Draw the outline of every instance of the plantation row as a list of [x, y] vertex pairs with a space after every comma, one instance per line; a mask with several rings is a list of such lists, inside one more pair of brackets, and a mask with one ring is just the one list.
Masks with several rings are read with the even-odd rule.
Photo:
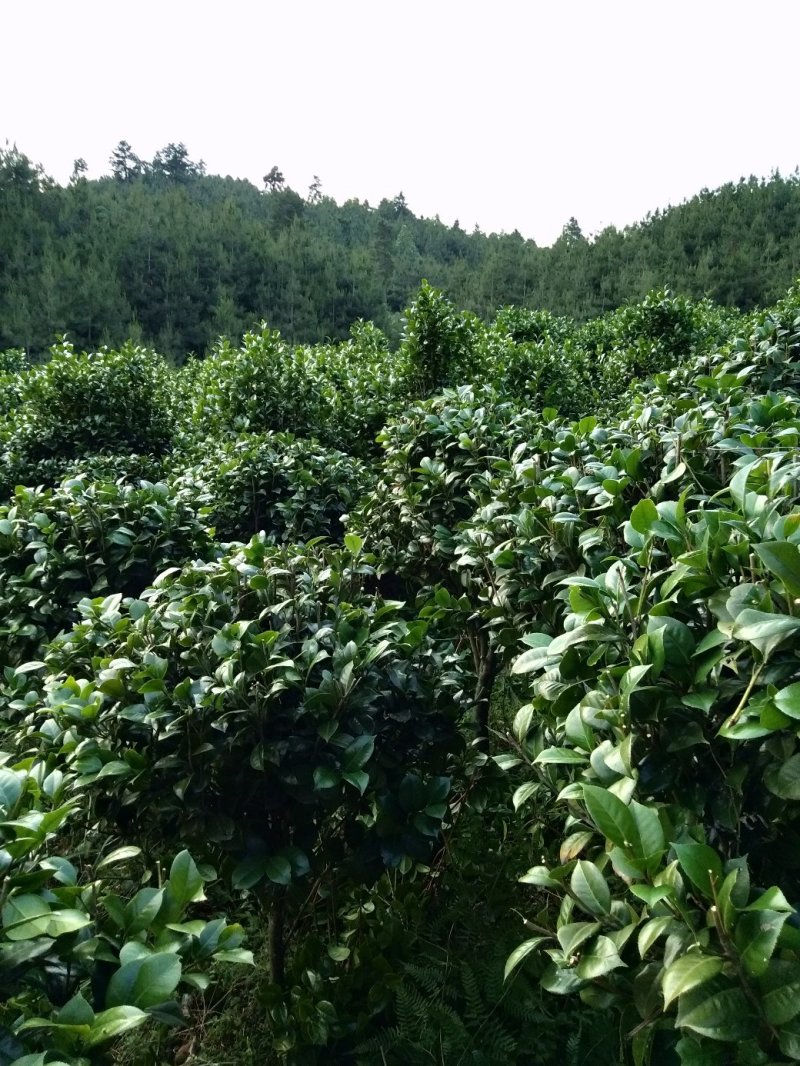
[[215, 1061], [215, 1053], [242, 1062], [431, 1062], [513, 1063], [758, 1064], [800, 1061], [800, 747], [800, 509], [800, 287], [773, 308], [746, 317], [662, 293], [581, 327], [543, 312], [504, 309], [488, 327], [425, 285], [407, 314], [406, 336], [396, 352], [371, 324], [357, 323], [347, 343], [298, 349], [265, 328], [179, 369], [140, 347], [80, 355], [63, 343], [45, 365], [30, 367], [19, 351], [1, 355], [0, 558], [0, 748], [0, 1062]]

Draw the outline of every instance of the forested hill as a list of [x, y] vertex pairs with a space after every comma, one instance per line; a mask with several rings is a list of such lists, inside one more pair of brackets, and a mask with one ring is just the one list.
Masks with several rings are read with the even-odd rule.
[[220, 335], [235, 336], [262, 319], [294, 341], [344, 337], [354, 319], [371, 319], [393, 338], [399, 334], [401, 312], [422, 278], [447, 291], [455, 303], [486, 317], [504, 304], [543, 308], [583, 320], [643, 296], [658, 285], [746, 309], [773, 302], [800, 271], [800, 175], [743, 180], [657, 213], [622, 231], [610, 228], [589, 240], [572, 218], [552, 248], [542, 248], [518, 235], [487, 235], [415, 216], [401, 194], [374, 207], [352, 199], [339, 207], [317, 180], [304, 195], [287, 187], [277, 167], [268, 172], [263, 190], [244, 180], [207, 175], [181, 145], [170, 145], [144, 164], [123, 141], [112, 156], [112, 175], [87, 181], [83, 161], [78, 159], [70, 185], [61, 188], [17, 149], [0, 151], [0, 348], [21, 347], [35, 355], [47, 349], [57, 334], [68, 333], [75, 346], [89, 348], [133, 337], [175, 357], [208, 349]]

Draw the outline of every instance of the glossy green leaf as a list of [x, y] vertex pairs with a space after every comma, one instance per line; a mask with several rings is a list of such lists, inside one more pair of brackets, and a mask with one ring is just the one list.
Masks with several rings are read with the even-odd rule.
[[582, 979], [589, 980], [596, 980], [617, 969], [627, 966], [619, 956], [616, 946], [608, 936], [598, 936], [589, 949], [585, 951], [576, 967], [576, 975]]
[[583, 785], [584, 802], [591, 817], [595, 824], [608, 840], [624, 849], [632, 849], [638, 836], [635, 821], [629, 809], [617, 796], [605, 789], [591, 785]]
[[741, 988], [736, 987], [714, 992], [713, 985], [709, 988], [702, 986], [680, 997], [677, 1024], [681, 1028], [685, 1028], [713, 1040], [733, 1042], [749, 1038], [756, 1030], [758, 1024], [749, 1001]]
[[762, 657], [767, 658], [788, 638], [800, 630], [800, 619], [783, 615], [773, 614], [745, 608], [737, 617], [732, 630], [734, 638], [749, 642], [760, 651]]
[[779, 690], [774, 697], [774, 701], [779, 710], [785, 715], [795, 719], [800, 719], [800, 681]]
[[608, 885], [603, 875], [593, 863], [586, 860], [578, 860], [570, 880], [571, 891], [584, 909], [594, 915], [602, 915], [610, 913], [611, 907], [611, 897]]
[[692, 952], [677, 959], [664, 971], [663, 984], [664, 1005], [666, 1009], [680, 995], [707, 982], [722, 971], [724, 960], [720, 957]]
[[172, 996], [180, 980], [182, 967], [179, 957], [171, 953], [158, 953], [145, 958], [135, 960], [124, 965], [111, 976], [106, 995], [106, 1007], [132, 1006], [143, 1009], [165, 1002]]
[[184, 850], [175, 857], [171, 865], [169, 877], [169, 889], [172, 896], [178, 905], [182, 907], [191, 902], [204, 901], [203, 881], [196, 864], [188, 851]]
[[651, 529], [654, 524], [659, 518], [658, 511], [655, 504], [649, 498], [645, 498], [637, 503], [631, 511], [630, 520], [632, 526], [635, 531], [641, 534], [646, 535]]
[[125, 845], [114, 850], [102, 858], [96, 865], [98, 870], [111, 865], [130, 860], [141, 855], [141, 848], [131, 845]]
[[504, 970], [504, 980], [506, 980], [525, 958], [539, 947], [539, 945], [548, 939], [547, 937], [539, 936], [530, 939], [520, 944], [509, 956], [506, 962]]
[[752, 976], [760, 976], [767, 970], [770, 960], [777, 945], [781, 930], [789, 915], [784, 911], [758, 910], [740, 914], [735, 926], [734, 939], [745, 971]]
[[696, 843], [672, 844], [682, 870], [688, 877], [694, 886], [708, 899], [714, 899], [714, 886], [721, 885], [723, 878], [723, 871], [721, 859], [716, 852], [705, 844]]
[[787, 542], [773, 541], [753, 545], [755, 551], [768, 570], [782, 582], [791, 597], [800, 597], [800, 547], [796, 544]]

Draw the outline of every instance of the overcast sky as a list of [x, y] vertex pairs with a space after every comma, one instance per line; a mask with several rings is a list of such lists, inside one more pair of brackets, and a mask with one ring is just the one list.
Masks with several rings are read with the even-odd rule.
[[249, 178], [256, 183], [276, 163], [292, 187], [304, 194], [316, 173], [328, 195], [377, 202], [402, 190], [413, 212], [488, 231], [518, 231], [548, 245], [573, 214], [587, 234], [640, 219], [648, 212], [744, 175], [792, 171], [800, 162], [796, 49], [800, 34], [799, 0], [605, 0], [337, 0], [225, 0], [135, 0], [0, 0], [1, 59], [0, 140], [14, 143], [60, 181], [67, 181], [75, 157], [86, 158], [91, 178], [108, 172], [108, 156], [122, 138], [147, 160], [168, 142], [181, 142], [213, 172]]

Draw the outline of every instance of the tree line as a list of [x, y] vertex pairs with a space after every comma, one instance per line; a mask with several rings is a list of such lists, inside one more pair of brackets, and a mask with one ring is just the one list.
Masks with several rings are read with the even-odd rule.
[[743, 179], [651, 215], [635, 225], [587, 237], [571, 218], [552, 247], [540, 247], [518, 234], [489, 234], [414, 215], [402, 193], [375, 206], [353, 199], [338, 206], [317, 176], [304, 196], [288, 186], [278, 165], [266, 171], [263, 190], [246, 180], [207, 174], [204, 163], [192, 161], [184, 144], [169, 144], [145, 162], [122, 140], [110, 156], [110, 175], [89, 181], [84, 160], [77, 158], [69, 184], [61, 186], [14, 146], [0, 151], [0, 348], [20, 347], [38, 357], [63, 333], [80, 349], [117, 344], [130, 337], [176, 358], [207, 351], [220, 336], [237, 336], [264, 319], [293, 343], [345, 338], [354, 319], [373, 320], [393, 341], [399, 339], [403, 309], [424, 278], [448, 293], [455, 303], [487, 319], [504, 304], [543, 309], [583, 321], [638, 299], [657, 286], [745, 310], [774, 301], [800, 270], [800, 174]]

